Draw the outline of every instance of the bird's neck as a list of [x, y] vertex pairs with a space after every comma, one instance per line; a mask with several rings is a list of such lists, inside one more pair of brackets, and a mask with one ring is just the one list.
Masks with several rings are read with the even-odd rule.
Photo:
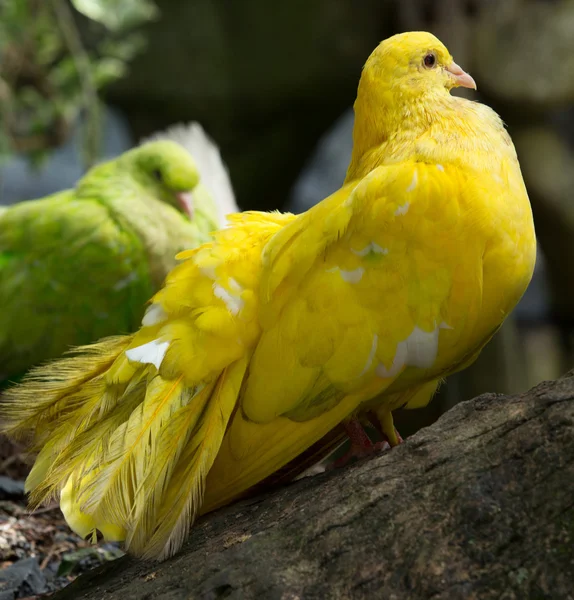
[[516, 161], [514, 148], [499, 117], [488, 106], [446, 94], [441, 94], [396, 108], [391, 103], [374, 106], [370, 98], [359, 94], [355, 104], [354, 147], [346, 178], [346, 182], [362, 178], [378, 166], [409, 160], [444, 164], [455, 163], [475, 163], [478, 155], [483, 155], [489, 166], [504, 158]]

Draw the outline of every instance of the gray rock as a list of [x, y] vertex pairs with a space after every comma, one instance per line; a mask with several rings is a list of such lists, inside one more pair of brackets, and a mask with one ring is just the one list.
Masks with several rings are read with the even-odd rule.
[[46, 579], [35, 557], [23, 559], [0, 571], [0, 600], [13, 600], [16, 598], [22, 598], [43, 593], [46, 589]]
[[5, 476], [0, 476], [0, 500], [4, 500], [23, 497], [25, 494], [23, 481], [17, 481]]

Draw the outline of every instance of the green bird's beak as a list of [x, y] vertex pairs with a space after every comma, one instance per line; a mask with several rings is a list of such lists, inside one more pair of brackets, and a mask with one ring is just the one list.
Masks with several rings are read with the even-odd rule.
[[189, 192], [180, 192], [176, 193], [177, 199], [184, 213], [192, 220], [194, 215], [194, 210], [193, 193], [188, 191]]

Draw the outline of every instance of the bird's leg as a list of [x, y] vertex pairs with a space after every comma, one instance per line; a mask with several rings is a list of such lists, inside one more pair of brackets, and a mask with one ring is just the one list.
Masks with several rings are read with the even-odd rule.
[[373, 443], [364, 429], [357, 417], [352, 417], [343, 423], [345, 429], [351, 443], [350, 449], [340, 458], [333, 462], [331, 468], [336, 468], [344, 466], [353, 459], [359, 459], [370, 455], [379, 450], [387, 449], [391, 446], [386, 442]]
[[404, 440], [394, 426], [392, 414], [387, 408], [386, 410], [370, 411], [368, 415], [369, 420], [380, 433], [385, 441], [392, 447], [402, 444]]

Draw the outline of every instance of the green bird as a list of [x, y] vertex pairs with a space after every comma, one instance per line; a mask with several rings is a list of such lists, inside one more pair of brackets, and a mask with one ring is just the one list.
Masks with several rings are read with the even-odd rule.
[[[37, 200], [26, 201], [4, 209], [0, 213], [0, 381], [15, 380], [33, 366], [62, 354], [73, 346], [86, 344], [106, 336], [134, 331], [139, 327], [147, 301], [160, 287], [166, 275], [176, 265], [176, 253], [203, 243], [222, 223], [222, 203], [226, 212], [237, 212], [230, 182], [218, 150], [196, 123], [173, 129], [157, 137], [187, 139], [187, 143], [177, 143], [168, 139], [147, 142], [113, 160], [93, 167], [74, 188]], [[219, 190], [220, 200], [212, 198], [208, 185]], [[197, 166], [204, 162], [205, 176]], [[186, 146], [196, 153], [193, 159]]]

